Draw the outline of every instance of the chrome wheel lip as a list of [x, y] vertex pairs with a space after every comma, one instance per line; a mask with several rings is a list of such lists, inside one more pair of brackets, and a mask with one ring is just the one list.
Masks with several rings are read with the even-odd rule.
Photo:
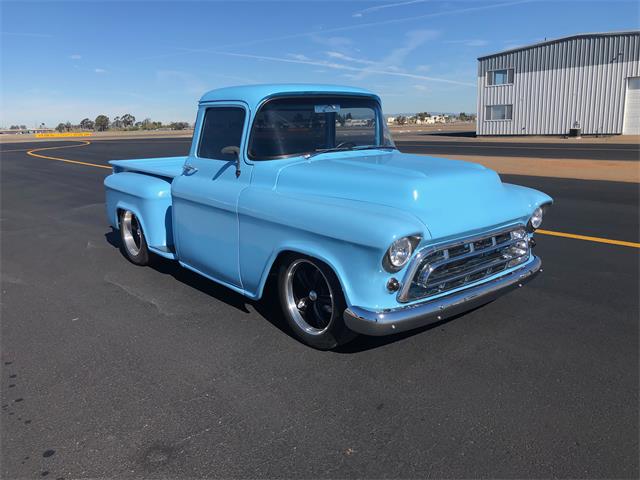
[[[327, 326], [321, 329], [314, 327], [308, 323], [301, 314], [293, 292], [293, 281], [297, 270], [303, 264], [308, 264], [314, 267], [320, 274], [328, 289], [331, 303], [332, 316], [335, 308], [334, 295], [330, 283], [320, 268], [313, 261], [306, 259], [298, 259], [290, 264], [286, 271], [285, 278], [285, 290], [286, 306], [291, 317], [299, 328], [308, 334], [313, 335], [321, 335], [327, 331], [331, 326], [331, 320]], [[316, 290], [310, 290], [315, 294]]]
[[124, 244], [128, 253], [133, 256], [137, 256], [141, 250], [141, 228], [135, 214], [128, 210], [123, 213], [121, 225], [123, 236]]

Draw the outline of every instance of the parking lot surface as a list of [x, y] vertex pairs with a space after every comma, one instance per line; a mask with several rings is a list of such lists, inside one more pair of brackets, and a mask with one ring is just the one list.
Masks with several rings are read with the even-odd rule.
[[[110, 170], [26, 155], [28, 149], [65, 145], [65, 142], [1, 145], [2, 295], [1, 362], [2, 478], [175, 477], [280, 477], [349, 478], [574, 477], [638, 478], [638, 248], [539, 234], [536, 251], [544, 260], [544, 273], [525, 287], [468, 314], [413, 332], [382, 338], [362, 337], [338, 351], [320, 353], [291, 338], [272, 295], [255, 303], [166, 261], [151, 268], [136, 267], [123, 258], [105, 218], [102, 181]], [[544, 223], [544, 229], [639, 243], [638, 184], [503, 175], [503, 180], [538, 188], [554, 197], [555, 203]], [[85, 146], [39, 152], [54, 157], [104, 166], [109, 159], [185, 155], [189, 141], [177, 139], [97, 141]]]

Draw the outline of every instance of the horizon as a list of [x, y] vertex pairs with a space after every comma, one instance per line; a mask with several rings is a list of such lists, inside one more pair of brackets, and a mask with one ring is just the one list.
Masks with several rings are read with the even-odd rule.
[[206, 91], [227, 86], [258, 83], [323, 83], [346, 84], [370, 89], [382, 98], [384, 115], [395, 115], [389, 112], [476, 113], [477, 58], [504, 50], [579, 33], [638, 29], [638, 9], [636, 1], [551, 2], [531, 0], [504, 1], [438, 1], [414, 0], [323, 2], [264, 1], [244, 2], [149, 3], [89, 2], [78, 8], [80, 2], [3, 2], [0, 37], [2, 44], [2, 127], [24, 124], [30, 129], [43, 123], [50, 127], [104, 114], [111, 119], [129, 113], [138, 121], [148, 117], [155, 121], [193, 123], [198, 98]]

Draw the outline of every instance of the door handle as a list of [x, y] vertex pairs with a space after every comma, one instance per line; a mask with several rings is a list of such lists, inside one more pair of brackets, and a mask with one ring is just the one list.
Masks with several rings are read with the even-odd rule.
[[183, 167], [183, 175], [190, 175], [198, 171], [198, 169], [192, 165], [190, 164], [185, 164]]

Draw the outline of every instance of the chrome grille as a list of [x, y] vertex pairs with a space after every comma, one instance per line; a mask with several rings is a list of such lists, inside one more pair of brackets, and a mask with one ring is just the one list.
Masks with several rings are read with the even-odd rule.
[[434, 247], [427, 247], [418, 253], [408, 273], [408, 281], [399, 294], [399, 300], [404, 302], [442, 294], [458, 288], [468, 286], [522, 263], [530, 258], [529, 237], [524, 227], [519, 226], [508, 229], [473, 237]]

